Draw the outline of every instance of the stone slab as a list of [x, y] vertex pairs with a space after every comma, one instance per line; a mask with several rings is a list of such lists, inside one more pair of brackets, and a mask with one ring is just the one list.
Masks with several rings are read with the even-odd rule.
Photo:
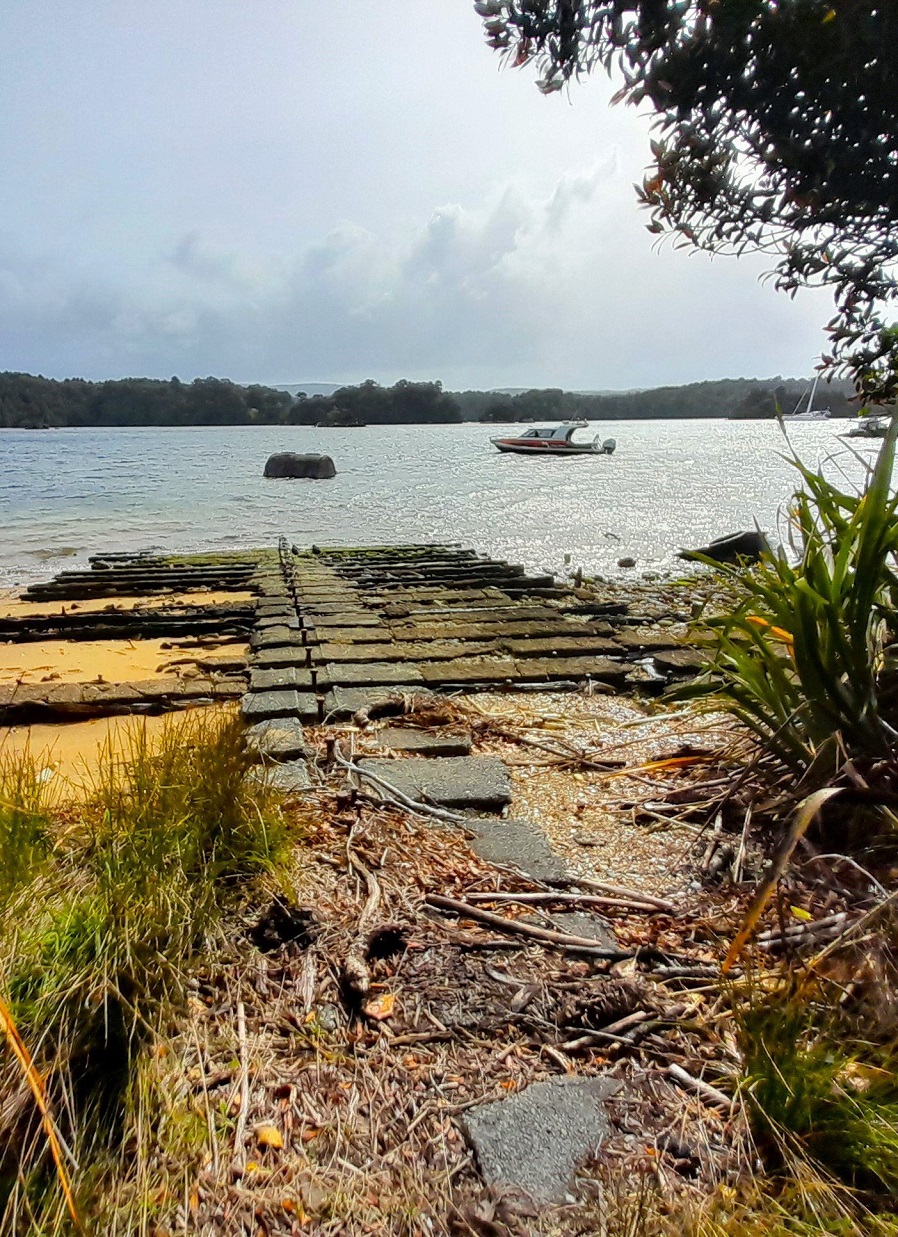
[[323, 706], [325, 720], [338, 720], [353, 716], [356, 712], [379, 707], [387, 701], [403, 697], [429, 695], [418, 685], [404, 684], [399, 685], [372, 687], [355, 687], [335, 686], [326, 693]]
[[248, 728], [246, 735], [247, 747], [259, 759], [281, 762], [294, 760], [304, 756], [306, 752], [303, 727], [296, 717], [288, 717], [260, 722]]
[[336, 686], [380, 686], [397, 684], [420, 683], [424, 681], [421, 670], [417, 666], [402, 662], [393, 663], [385, 662], [358, 663], [333, 663], [320, 666], [317, 671], [317, 681], [323, 687]]
[[259, 692], [289, 688], [311, 690], [313, 687], [312, 672], [309, 668], [290, 665], [277, 668], [257, 669], [254, 665], [250, 679], [250, 692]]
[[653, 654], [653, 659], [659, 670], [680, 673], [698, 672], [708, 664], [712, 657], [710, 650], [706, 651], [692, 648], [676, 648], [678, 649], [660, 650]]
[[286, 646], [303, 647], [303, 640], [299, 631], [283, 625], [257, 630], [251, 638], [250, 643], [252, 650]]
[[533, 657], [548, 656], [563, 653], [569, 655], [622, 654], [623, 650], [614, 640], [603, 636], [581, 635], [564, 636], [557, 635], [548, 637], [525, 639], [515, 638], [501, 640], [501, 646], [504, 650], [517, 656]]
[[604, 1101], [621, 1087], [616, 1080], [601, 1078], [562, 1078], [535, 1083], [515, 1095], [468, 1110], [461, 1122], [476, 1155], [481, 1174], [489, 1185], [523, 1191], [541, 1204], [570, 1202], [576, 1167], [588, 1157], [595, 1154], [611, 1130]]
[[289, 630], [298, 631], [301, 626], [295, 613], [280, 612], [275, 615], [257, 617], [255, 624], [256, 630], [261, 632], [285, 627]]
[[499, 811], [509, 803], [511, 795], [510, 780], [506, 766], [496, 758], [468, 757], [434, 758], [412, 757], [394, 760], [367, 757], [359, 762], [360, 768], [385, 779], [411, 799], [451, 808], [493, 811]]
[[382, 627], [382, 619], [377, 615], [369, 611], [353, 611], [347, 610], [336, 613], [321, 614], [307, 609], [301, 606], [306, 621], [316, 628], [335, 627], [341, 628], [348, 627]]
[[515, 819], [473, 818], [466, 822], [466, 827], [475, 835], [469, 844], [476, 854], [488, 862], [501, 866], [515, 867], [538, 882], [549, 884], [563, 880], [568, 874], [564, 862], [552, 849], [544, 832], [529, 821]]
[[556, 928], [562, 932], [595, 940], [597, 944], [613, 949], [620, 948], [620, 944], [614, 935], [610, 925], [598, 915], [577, 911], [552, 913], [550, 917]]
[[267, 766], [254, 771], [254, 777], [267, 787], [288, 795], [300, 793], [311, 788], [311, 782], [306, 761], [301, 758], [284, 763]]
[[620, 627], [616, 633], [616, 637], [619, 644], [629, 651], [647, 651], [672, 649], [680, 647], [680, 639], [673, 629], [666, 629], [648, 626]]
[[547, 619], [539, 622], [531, 621], [512, 621], [493, 624], [476, 621], [464, 622], [458, 621], [452, 612], [447, 611], [445, 619], [439, 623], [391, 623], [390, 628], [394, 639], [402, 641], [412, 641], [433, 639], [446, 640], [490, 640], [509, 637], [516, 638], [547, 638], [551, 636], [576, 636], [602, 634], [593, 627], [601, 628], [605, 625], [578, 624], [563, 618]]
[[408, 754], [442, 757], [467, 756], [470, 752], [472, 744], [471, 734], [446, 734], [438, 730], [422, 730], [411, 728], [387, 727], [377, 733], [377, 742], [379, 747]]
[[585, 656], [583, 657], [524, 658], [516, 660], [517, 677], [522, 681], [571, 680], [576, 681], [591, 678], [609, 684], [618, 685], [623, 683], [629, 668], [627, 664], [613, 661], [607, 658]]
[[393, 639], [392, 632], [384, 626], [371, 624], [367, 626], [357, 627], [328, 627], [320, 632], [320, 641], [343, 646], [356, 643], [370, 644], [375, 643], [390, 643]]
[[520, 677], [515, 661], [509, 656], [494, 656], [475, 658], [459, 658], [449, 661], [441, 661], [420, 663], [420, 674], [425, 682], [431, 684], [489, 683], [513, 681]]
[[294, 717], [301, 721], [315, 723], [318, 718], [318, 706], [316, 696], [309, 692], [301, 692], [291, 689], [250, 693], [244, 696], [240, 707], [245, 719], [250, 722], [257, 722], [271, 719]]
[[292, 644], [257, 650], [252, 659], [252, 670], [263, 670], [289, 666], [304, 667], [308, 659], [308, 651], [306, 647]]
[[329, 641], [322, 641], [316, 651], [316, 660], [339, 663], [354, 662], [382, 662], [402, 660], [405, 656], [400, 647], [392, 643], [336, 643]]

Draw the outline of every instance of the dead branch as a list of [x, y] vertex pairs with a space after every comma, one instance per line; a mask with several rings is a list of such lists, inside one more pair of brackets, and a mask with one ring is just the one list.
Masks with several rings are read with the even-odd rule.
[[644, 912], [652, 914], [659, 913], [659, 908], [648, 902], [608, 897], [591, 894], [553, 893], [517, 893], [501, 891], [503, 892], [483, 892], [467, 893], [466, 898], [472, 902], [512, 902], [537, 905], [557, 903], [565, 905], [607, 907]]
[[599, 946], [591, 939], [542, 928], [503, 917], [466, 902], [430, 893], [425, 899], [426, 904], [442, 910], [448, 910], [466, 918], [478, 920], [506, 932], [528, 937], [536, 941], [580, 950], [588, 949], [593, 956], [614, 960], [626, 960], [637, 956], [635, 952], [618, 950]]
[[681, 1086], [693, 1092], [710, 1105], [723, 1108], [728, 1112], [732, 1110], [733, 1100], [709, 1084], [700, 1079], [694, 1077], [676, 1063], [670, 1063], [667, 1071], [670, 1077]]

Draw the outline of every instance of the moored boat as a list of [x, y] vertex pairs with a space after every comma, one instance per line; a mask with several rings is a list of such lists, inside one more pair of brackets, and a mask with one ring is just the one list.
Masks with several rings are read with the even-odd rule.
[[883, 416], [870, 415], [859, 417], [850, 430], [839, 436], [845, 438], [881, 439], [885, 437], [891, 422], [891, 416]]
[[567, 422], [552, 428], [531, 428], [519, 436], [494, 437], [489, 440], [501, 452], [540, 455], [611, 455], [616, 447], [616, 440], [609, 438], [600, 443], [598, 435], [590, 442], [574, 441], [574, 435], [577, 430], [589, 426], [589, 421]]

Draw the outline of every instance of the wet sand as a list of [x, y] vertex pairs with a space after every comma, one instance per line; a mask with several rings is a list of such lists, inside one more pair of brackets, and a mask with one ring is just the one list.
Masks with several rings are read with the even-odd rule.
[[0, 684], [94, 682], [121, 683], [144, 681], [158, 677], [181, 677], [193, 667], [197, 659], [210, 660], [218, 656], [245, 656], [247, 649], [245, 644], [211, 642], [198, 648], [195, 640], [176, 642], [170, 640], [143, 640], [67, 641], [57, 639], [14, 644], [0, 644]]
[[193, 607], [244, 603], [255, 599], [255, 594], [245, 591], [238, 592], [212, 591], [183, 592], [145, 596], [102, 598], [68, 602], [53, 601], [39, 602], [21, 598], [19, 592], [0, 592], [0, 618], [19, 618], [30, 615], [51, 616], [66, 613], [76, 613], [87, 614], [137, 609], [153, 609], [167, 607], [188, 606]]
[[[26, 756], [33, 760], [46, 785], [51, 803], [64, 799], [77, 799], [90, 784], [98, 766], [102, 749], [110, 742], [119, 747], [133, 728], [145, 726], [150, 739], [158, 737], [166, 726], [177, 725], [189, 716], [190, 709], [182, 712], [142, 717], [115, 716], [62, 724], [42, 724], [0, 728], [0, 761], [13, 760]], [[225, 708], [229, 706], [206, 706], [206, 708]]]

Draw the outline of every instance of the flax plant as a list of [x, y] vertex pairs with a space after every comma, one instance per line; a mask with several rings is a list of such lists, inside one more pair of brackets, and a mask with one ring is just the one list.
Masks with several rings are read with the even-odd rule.
[[791, 461], [802, 478], [789, 512], [791, 546], [766, 554], [753, 569], [723, 566], [737, 597], [732, 612], [702, 621], [716, 639], [716, 655], [710, 671], [695, 687], [696, 694], [710, 694], [756, 734], [763, 745], [800, 778], [813, 767], [831, 772], [841, 757], [869, 762], [891, 756], [898, 738], [888, 701], [895, 665], [891, 647], [898, 589], [898, 501], [891, 488], [898, 420], [893, 423], [859, 494], [847, 493], [793, 455]]

